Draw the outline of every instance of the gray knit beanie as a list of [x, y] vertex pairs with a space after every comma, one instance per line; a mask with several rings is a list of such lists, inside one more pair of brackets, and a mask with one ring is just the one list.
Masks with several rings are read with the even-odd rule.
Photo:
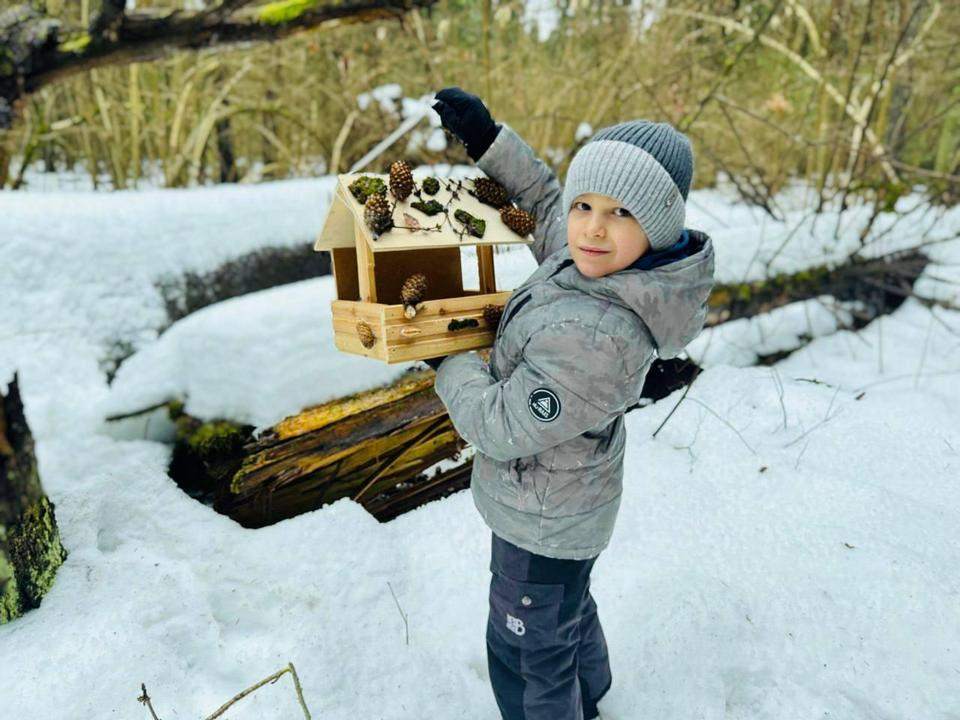
[[567, 173], [563, 196], [565, 211], [569, 210], [576, 197], [582, 193], [593, 192], [617, 199], [637, 220], [645, 232], [654, 251], [667, 248], [678, 240], [684, 227], [685, 205], [693, 173], [693, 157], [691, 145], [687, 137], [667, 123], [634, 120], [617, 124], [600, 130], [575, 154]]

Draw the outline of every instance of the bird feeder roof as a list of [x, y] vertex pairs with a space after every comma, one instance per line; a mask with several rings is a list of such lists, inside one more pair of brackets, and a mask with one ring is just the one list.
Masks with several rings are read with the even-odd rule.
[[[448, 222], [442, 213], [430, 216], [412, 207], [410, 203], [419, 200], [413, 193], [406, 200], [397, 202], [393, 214], [394, 225], [412, 225], [404, 216], [405, 212], [424, 228], [417, 231], [396, 227], [376, 237], [364, 220], [364, 207], [349, 190], [349, 185], [360, 176], [379, 177], [389, 186], [388, 174], [366, 173], [339, 174], [335, 192], [320, 234], [314, 245], [315, 251], [356, 246], [357, 227], [373, 252], [481, 245], [532, 244], [532, 235], [520, 236], [504, 224], [497, 209], [482, 203], [466, 190], [472, 187], [472, 180], [463, 180], [460, 189], [455, 188], [458, 181], [440, 177], [440, 190], [434, 195], [421, 194], [424, 200], [436, 200], [445, 206], [449, 203]], [[464, 226], [453, 217], [456, 209], [462, 209], [487, 223], [482, 239], [461, 231]], [[414, 180], [419, 186], [424, 176], [415, 176]], [[451, 202], [452, 192], [457, 192], [458, 198]], [[396, 200], [388, 193], [388, 200], [393, 204]], [[441, 229], [427, 230], [441, 224]]]

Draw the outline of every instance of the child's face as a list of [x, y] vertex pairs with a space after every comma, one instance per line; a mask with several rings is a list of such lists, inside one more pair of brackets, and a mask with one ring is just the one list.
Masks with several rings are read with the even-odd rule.
[[[577, 196], [568, 211], [567, 234], [571, 255], [581, 273], [588, 277], [601, 277], [629, 266], [650, 249], [650, 243], [639, 222], [616, 200], [607, 196], [594, 193], [584, 193]], [[585, 248], [604, 251], [600, 253], [588, 252]]]

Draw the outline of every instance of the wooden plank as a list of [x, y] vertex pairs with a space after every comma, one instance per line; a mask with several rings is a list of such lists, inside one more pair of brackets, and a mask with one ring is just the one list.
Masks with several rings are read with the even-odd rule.
[[364, 236], [362, 226], [354, 224], [357, 263], [359, 298], [360, 302], [377, 303], [376, 281], [374, 255], [371, 251]]
[[476, 248], [478, 260], [479, 272], [480, 294], [496, 293], [496, 287], [493, 246], [487, 245], [483, 245]]
[[357, 269], [357, 254], [352, 243], [348, 248], [338, 247], [330, 250], [332, 270], [336, 286], [337, 298], [343, 300], [356, 301], [360, 299]]
[[334, 339], [334, 343], [338, 350], [379, 360], [386, 360], [386, 347], [381, 337], [377, 337], [378, 331], [374, 328], [374, 334], [376, 338], [374, 345], [370, 348], [365, 347], [357, 334], [355, 327], [347, 331], [335, 332]]
[[[479, 314], [474, 317], [480, 324], [476, 327], [469, 327], [458, 330], [448, 330], [449, 320], [437, 318], [404, 325], [398, 324], [376, 327], [370, 326], [378, 340], [385, 339], [388, 345], [401, 344], [412, 344], [419, 341], [450, 337], [455, 337], [489, 331], [495, 333], [497, 327], [492, 327], [487, 324]], [[356, 322], [348, 318], [339, 317], [334, 319], [333, 324], [335, 336], [358, 336], [356, 329]]]
[[[329, 250], [336, 248], [352, 248], [354, 243], [354, 233], [353, 228], [355, 221], [355, 215], [338, 189], [334, 194], [326, 217], [322, 225], [322, 229], [313, 246], [314, 251]], [[356, 201], [350, 196], [350, 200]], [[362, 211], [360, 219], [362, 220]]]
[[331, 311], [333, 316], [337, 318], [353, 319], [354, 322], [361, 319], [366, 321], [371, 324], [382, 325], [385, 320], [384, 310], [385, 306], [377, 303], [367, 303], [356, 301], [350, 301], [336, 300], [331, 302]]
[[430, 249], [420, 248], [416, 251], [394, 253], [388, 256], [380, 255], [376, 268], [376, 282], [378, 303], [390, 305], [402, 303], [401, 292], [402, 285], [408, 278], [416, 273], [423, 273], [426, 278], [426, 288], [425, 299], [435, 299], [461, 296], [463, 292], [462, 265], [459, 248], [448, 248]]
[[495, 339], [495, 333], [491, 331], [487, 331], [461, 336], [425, 341], [407, 345], [388, 345], [386, 363], [391, 364], [402, 362], [411, 362], [425, 358], [453, 354], [490, 347]]
[[[485, 304], [505, 305], [513, 291], [503, 291], [501, 292], [482, 295], [472, 294], [461, 297], [425, 301], [422, 309], [417, 312], [415, 318], [419, 319], [432, 316], [456, 316], [460, 313], [470, 311], [477, 308], [481, 309]], [[405, 319], [402, 305], [384, 305], [384, 319], [388, 323], [394, 320]]]

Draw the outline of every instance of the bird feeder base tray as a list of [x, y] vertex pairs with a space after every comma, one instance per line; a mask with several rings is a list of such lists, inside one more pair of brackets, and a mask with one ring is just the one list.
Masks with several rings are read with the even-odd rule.
[[[464, 297], [424, 300], [413, 318], [406, 318], [404, 304], [383, 304], [359, 301], [333, 300], [331, 306], [336, 347], [341, 351], [381, 360], [389, 364], [412, 361], [489, 347], [493, 344], [497, 328], [488, 324], [484, 316], [484, 306], [489, 305], [503, 307], [513, 291], [480, 294], [466, 290]], [[374, 340], [371, 347], [364, 347], [358, 326], [362, 321], [372, 330]]]

